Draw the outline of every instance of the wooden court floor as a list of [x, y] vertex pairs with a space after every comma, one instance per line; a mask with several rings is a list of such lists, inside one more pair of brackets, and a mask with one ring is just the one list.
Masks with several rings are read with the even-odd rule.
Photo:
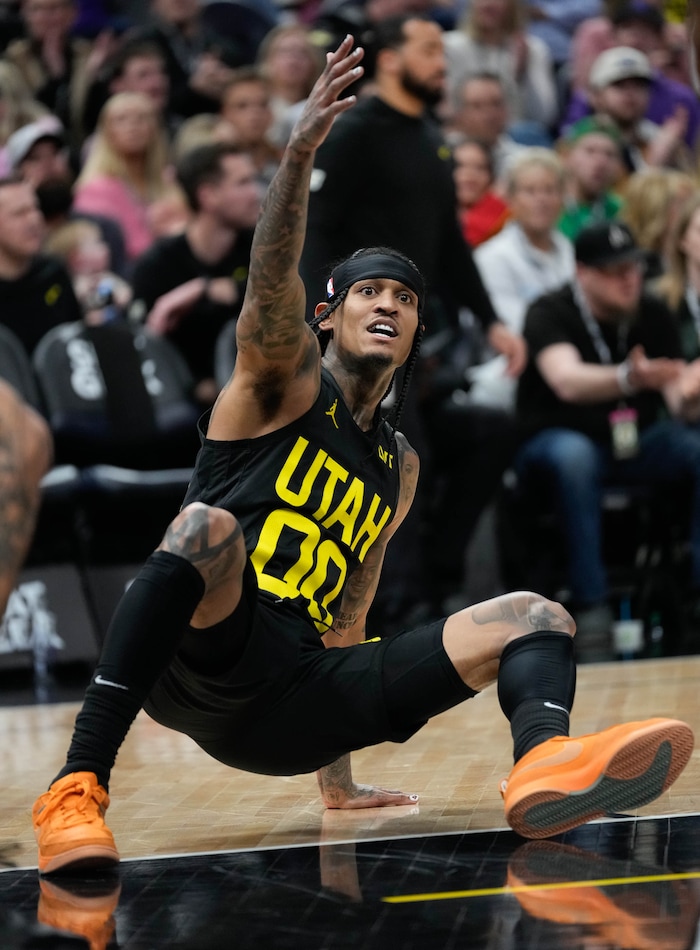
[[[492, 689], [435, 719], [405, 744], [385, 744], [353, 755], [355, 780], [416, 793], [421, 797], [416, 807], [333, 812], [322, 810], [313, 775], [280, 778], [252, 775], [229, 769], [209, 758], [187, 738], [162, 728], [142, 713], [131, 729], [113, 772], [109, 821], [124, 859], [223, 851], [501, 829], [505, 827], [498, 785], [512, 764], [509, 730]], [[667, 715], [686, 720], [695, 731], [699, 743], [685, 772], [664, 796], [638, 813], [642, 816], [685, 815], [700, 813], [700, 656], [581, 666], [572, 718], [572, 735], [596, 731], [620, 721]], [[36, 860], [30, 816], [32, 802], [62, 764], [78, 705], [74, 703], [0, 708], [0, 868], [35, 868]]]

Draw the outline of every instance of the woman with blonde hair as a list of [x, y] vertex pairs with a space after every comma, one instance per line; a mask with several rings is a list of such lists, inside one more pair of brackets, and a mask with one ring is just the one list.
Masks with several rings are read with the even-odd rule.
[[74, 292], [83, 309], [87, 323], [103, 322], [114, 311], [124, 313], [133, 296], [130, 285], [111, 270], [110, 249], [102, 238], [99, 227], [92, 221], [77, 218], [69, 221], [57, 228], [45, 241], [44, 250], [63, 261], [72, 279]]
[[[510, 219], [496, 235], [478, 246], [474, 252], [474, 258], [497, 315], [514, 333], [522, 334], [528, 307], [535, 299], [571, 281], [575, 272], [573, 243], [558, 230], [556, 225], [563, 209], [565, 178], [564, 165], [554, 151], [541, 147], [524, 148], [512, 161], [507, 171], [505, 196], [510, 210]], [[503, 357], [496, 356], [471, 369], [469, 375], [472, 385], [470, 395], [473, 401], [515, 411], [516, 380], [507, 374]]]
[[667, 269], [663, 275], [651, 285], [651, 289], [664, 300], [676, 318], [680, 333], [683, 356], [689, 362], [700, 357], [700, 190], [696, 190], [692, 196], [684, 203], [678, 214], [669, 244]]
[[698, 186], [696, 179], [684, 172], [667, 168], [647, 168], [634, 173], [627, 179], [623, 194], [624, 202], [619, 216], [629, 227], [645, 255], [645, 278], [652, 281], [665, 272], [671, 247], [671, 237], [680, 208]]
[[[517, 0], [472, 0], [465, 15], [456, 29], [445, 32], [444, 38], [448, 73], [448, 89], [454, 93], [460, 81], [470, 74], [489, 73], [498, 75], [504, 83], [513, 128], [509, 130], [513, 135], [520, 123], [527, 123], [544, 137], [558, 121], [559, 104], [551, 56], [543, 40], [527, 34], [523, 20], [523, 5]], [[523, 144], [546, 144], [544, 138], [538, 143], [531, 139]]]
[[281, 149], [285, 146], [294, 123], [316, 80], [324, 68], [324, 60], [321, 50], [313, 43], [309, 29], [302, 24], [281, 24], [270, 30], [261, 43], [256, 58], [256, 65], [262, 75], [269, 83], [270, 105], [273, 115], [273, 124], [268, 134], [272, 142]]
[[183, 229], [187, 214], [184, 200], [174, 181], [168, 161], [166, 137], [152, 101], [142, 93], [118, 93], [110, 98], [102, 108], [91, 149], [76, 183], [74, 205], [76, 210], [108, 216], [117, 221], [123, 232], [127, 258], [131, 262], [150, 247], [157, 236]]

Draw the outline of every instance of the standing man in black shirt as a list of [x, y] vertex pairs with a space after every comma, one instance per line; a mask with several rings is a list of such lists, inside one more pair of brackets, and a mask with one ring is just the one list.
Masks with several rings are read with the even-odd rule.
[[608, 582], [602, 553], [601, 496], [603, 484], [644, 484], [663, 492], [686, 481], [693, 485], [693, 514], [690, 529], [693, 597], [700, 602], [700, 431], [683, 420], [700, 417], [700, 362], [684, 364], [677, 329], [665, 304], [643, 292], [642, 254], [625, 224], [604, 222], [583, 228], [574, 244], [577, 263], [575, 283], [536, 300], [528, 310], [524, 332], [532, 357], [520, 381], [517, 400], [518, 415], [526, 440], [516, 455], [515, 468], [526, 494], [530, 485], [554, 500], [567, 551], [569, 583], [578, 630], [577, 647], [580, 657], [593, 660], [612, 658], [610, 638], [613, 615], [608, 599]]
[[268, 189], [253, 243], [249, 281], [238, 325], [238, 359], [232, 376], [211, 414], [185, 504], [119, 604], [76, 725], [66, 764], [32, 809], [42, 874], [63, 871], [84, 863], [110, 865], [119, 860], [114, 840], [104, 821], [111, 767], [131, 723], [142, 706], [161, 723], [189, 734], [206, 752], [228, 765], [271, 775], [316, 771], [326, 807], [345, 808], [413, 804], [417, 797], [353, 782], [350, 751], [386, 740], [405, 741], [430, 717], [461, 702], [498, 678], [499, 700], [512, 725], [516, 764], [502, 787], [508, 821], [523, 834], [543, 838], [610, 810], [627, 810], [657, 797], [679, 774], [691, 754], [694, 734], [682, 721], [658, 719], [614, 727], [590, 736], [568, 739], [568, 720], [574, 692], [573, 621], [560, 605], [528, 592], [505, 595], [397, 637], [365, 641], [366, 613], [376, 590], [386, 545], [411, 504], [418, 474], [418, 457], [404, 437], [381, 416], [381, 401], [399, 365], [413, 363], [421, 337], [425, 291], [420, 271], [403, 254], [382, 246], [361, 249], [334, 268], [312, 328], [306, 324], [304, 287], [298, 272], [314, 153], [337, 115], [354, 105], [355, 97], [337, 98], [360, 73], [362, 52], [349, 36], [327, 60], [293, 131], [279, 170]]
[[44, 231], [44, 223], [33, 186], [18, 178], [0, 179], [0, 322], [8, 327], [20, 340], [30, 356], [43, 335], [50, 329], [57, 325], [82, 319], [82, 312], [73, 291], [71, 280], [62, 263], [54, 258], [41, 253]]
[[131, 312], [144, 319], [151, 332], [165, 335], [176, 345], [189, 365], [195, 380], [195, 395], [202, 405], [211, 406], [218, 393], [214, 368], [215, 345], [223, 325], [238, 314], [243, 297], [248, 270], [253, 230], [260, 209], [260, 194], [255, 168], [249, 155], [235, 145], [214, 143], [200, 146], [185, 154], [178, 165], [177, 176], [193, 213], [184, 234], [159, 239], [136, 263], [132, 280], [134, 295]]

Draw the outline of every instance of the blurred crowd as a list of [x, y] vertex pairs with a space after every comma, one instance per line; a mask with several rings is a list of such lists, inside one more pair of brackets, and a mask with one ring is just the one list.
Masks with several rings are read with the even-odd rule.
[[[612, 659], [614, 622], [640, 616], [647, 627], [663, 608], [680, 632], [661, 651], [700, 652], [700, 102], [691, 86], [682, 4], [655, 0], [128, 0], [1, 0], [0, 19], [0, 324], [14, 334], [35, 370], [48, 334], [69, 323], [164, 339], [177, 354], [195, 412], [210, 408], [233, 368], [235, 319], [244, 295], [253, 228], [292, 127], [329, 51], [349, 32], [365, 50], [365, 74], [352, 91], [359, 99], [321, 147], [311, 184], [308, 233], [302, 268], [311, 315], [333, 262], [359, 246], [392, 245], [413, 258], [427, 278], [426, 333], [401, 425], [423, 460], [416, 507], [391, 545], [372, 618], [374, 636], [430, 619], [469, 601], [479, 573], [479, 597], [533, 584], [566, 602], [579, 623], [583, 659]], [[0, 496], [29, 485], [0, 571], [11, 588], [29, 547], [48, 461], [78, 463], [74, 441], [61, 441], [45, 405], [25, 405], [0, 388], [0, 433], [23, 431], [25, 445], [8, 448]], [[651, 548], [669, 561], [653, 574], [639, 571], [640, 552]], [[615, 489], [631, 519], [616, 523], [607, 502]], [[620, 530], [630, 545], [608, 542]]]

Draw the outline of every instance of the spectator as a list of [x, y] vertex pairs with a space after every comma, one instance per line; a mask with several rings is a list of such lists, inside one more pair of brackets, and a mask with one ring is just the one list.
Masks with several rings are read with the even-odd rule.
[[[328, 265], [358, 247], [382, 245], [395, 247], [416, 262], [432, 292], [426, 307], [426, 325], [431, 333], [424, 346], [422, 403], [410, 391], [403, 424], [410, 442], [421, 447], [424, 457], [431, 457], [426, 438], [440, 450], [438, 428], [445, 400], [464, 383], [463, 370], [449, 365], [462, 340], [457, 320], [457, 305], [471, 308], [495, 350], [507, 356], [510, 373], [520, 373], [526, 354], [521, 339], [497, 319], [457, 220], [455, 188], [449, 150], [428, 109], [439, 104], [445, 89], [445, 63], [441, 29], [435, 22], [416, 16], [390, 18], [375, 25], [373, 51], [375, 95], [364, 97], [352, 110], [339, 117], [316, 156], [311, 183], [309, 218], [301, 269], [310, 303], [323, 297]], [[408, 612], [432, 592], [422, 590], [432, 566], [423, 563], [424, 540], [419, 540], [421, 509], [419, 504], [402, 528], [402, 543], [389, 553], [385, 572], [387, 595], [379, 598], [386, 615], [372, 619], [382, 628], [404, 620]], [[434, 522], [457, 535], [462, 554], [469, 540], [462, 526], [473, 526], [498, 482], [492, 478], [477, 491], [476, 482], [487, 468], [485, 459], [473, 464], [477, 449], [466, 423], [452, 431], [460, 443], [451, 453], [450, 475], [460, 481], [460, 509]], [[451, 582], [455, 571], [461, 576], [464, 556], [457, 558], [445, 583]], [[465, 486], [465, 459], [471, 455], [470, 480]], [[444, 539], [431, 545], [431, 559]]]
[[44, 232], [43, 221], [34, 190], [29, 184], [16, 177], [0, 180], [0, 321], [16, 335], [30, 356], [43, 335], [50, 329], [62, 323], [80, 320], [82, 313], [73, 291], [70, 278], [63, 265], [57, 259], [41, 254]]
[[210, 406], [219, 392], [214, 377], [214, 348], [220, 332], [225, 323], [237, 315], [245, 288], [253, 230], [260, 209], [260, 191], [252, 161], [238, 146], [218, 143], [200, 146], [183, 156], [178, 166], [178, 179], [190, 205], [192, 215], [183, 234], [161, 239], [137, 261], [133, 277], [135, 308], [145, 316], [150, 332], [167, 335], [181, 351], [196, 380], [196, 395], [201, 405]]
[[48, 109], [32, 96], [21, 74], [14, 65], [0, 58], [0, 178], [5, 176], [11, 171], [5, 148], [7, 141], [12, 134], [24, 126], [48, 114]]
[[129, 39], [153, 44], [161, 51], [169, 79], [169, 102], [168, 113], [180, 120], [205, 112], [214, 112], [218, 110], [222, 91], [230, 76], [231, 69], [244, 64], [246, 60], [245, 50], [231, 38], [214, 31], [205, 24], [199, 0], [151, 0], [149, 22], [135, 29], [128, 35]]
[[582, 228], [588, 224], [613, 219], [619, 215], [623, 199], [612, 189], [623, 176], [622, 153], [622, 138], [618, 127], [609, 117], [602, 115], [592, 115], [579, 120], [567, 129], [558, 146], [558, 150], [564, 162], [566, 170], [564, 209], [557, 226], [569, 239], [574, 240]]
[[659, 295], [669, 307], [678, 323], [683, 356], [689, 363], [700, 358], [700, 192], [696, 191], [682, 206], [673, 229], [667, 255], [668, 262], [666, 270], [652, 285], [653, 291]]
[[273, 117], [273, 124], [269, 134], [271, 141], [278, 147], [283, 148], [286, 144], [292, 127], [313, 85], [323, 68], [323, 58], [320, 50], [313, 44], [309, 29], [300, 24], [282, 24], [271, 29], [260, 45], [256, 59], [256, 63], [262, 74], [269, 82]]
[[623, 162], [628, 173], [650, 166], [664, 166], [690, 169], [691, 159], [684, 142], [688, 119], [688, 111], [681, 105], [660, 126], [647, 118], [653, 72], [648, 57], [631, 47], [616, 47], [602, 53], [593, 64], [590, 76], [590, 102], [596, 112], [607, 116], [617, 124], [621, 132]]
[[453, 108], [448, 120], [448, 139], [453, 142], [465, 137], [480, 141], [490, 148], [493, 159], [496, 182], [500, 181], [506, 170], [509, 162], [526, 148], [514, 140], [507, 130], [509, 122], [508, 109], [503, 83], [497, 75], [490, 73], [479, 73], [466, 76], [458, 86], [454, 94]]
[[281, 157], [281, 150], [272, 143], [270, 136], [273, 118], [270, 102], [270, 85], [256, 67], [242, 67], [235, 71], [222, 96], [221, 115], [223, 122], [229, 126], [232, 132], [232, 140], [245, 150], [252, 159], [257, 170], [259, 180], [264, 189], [268, 186], [279, 164]]
[[90, 87], [86, 109], [85, 126], [90, 132], [94, 130], [100, 110], [110, 96], [123, 92], [140, 92], [150, 98], [169, 135], [174, 134], [179, 120], [170, 110], [169, 98], [170, 82], [163, 53], [156, 44], [136, 39], [123, 41], [106, 61], [99, 75]]
[[645, 265], [644, 278], [648, 281], [660, 277], [667, 269], [675, 224], [680, 209], [697, 188], [697, 180], [684, 172], [662, 168], [648, 168], [634, 173], [627, 181], [624, 193], [624, 204], [619, 216], [629, 227], [637, 243], [644, 253]]
[[601, 0], [529, 0], [526, 7], [527, 13], [527, 33], [538, 38], [547, 46], [556, 71], [570, 64], [572, 39], [578, 26], [599, 14], [601, 10]]
[[68, 131], [71, 147], [77, 151], [84, 136], [83, 119], [88, 87], [101, 67], [113, 43], [111, 33], [105, 32], [92, 41], [70, 35], [77, 13], [76, 0], [22, 0], [21, 11], [27, 36], [11, 41], [4, 55], [7, 61], [17, 67], [33, 96], [58, 117]]
[[518, 415], [526, 437], [513, 463], [523, 492], [533, 505], [544, 496], [552, 499], [566, 547], [580, 659], [611, 659], [610, 628], [613, 618], [601, 541], [601, 491], [604, 484], [644, 484], [666, 492], [689, 479], [694, 489], [693, 519], [690, 526], [693, 598], [700, 590], [700, 431], [689, 428], [683, 420], [697, 416], [700, 409], [697, 372], [684, 368], [677, 331], [667, 307], [644, 292], [641, 253], [625, 224], [605, 221], [583, 229], [576, 240], [576, 278], [572, 283], [535, 301], [528, 310], [524, 331], [532, 356], [518, 387]]
[[[525, 133], [524, 144], [549, 144], [548, 130], [557, 123], [559, 116], [558, 97], [553, 75], [553, 67], [549, 51], [543, 42], [537, 38], [527, 34], [523, 20], [523, 9], [517, 0], [471, 0], [466, 14], [457, 29], [446, 32], [445, 36], [448, 70], [448, 87], [454, 91], [466, 74], [487, 71], [501, 76], [512, 122], [510, 132], [518, 140], [518, 129]], [[525, 130], [519, 123], [525, 123]]]
[[125, 242], [127, 261], [131, 263], [150, 246], [158, 236], [184, 228], [186, 212], [181, 195], [168, 176], [165, 136], [151, 100], [141, 93], [121, 93], [110, 98], [102, 109], [92, 148], [76, 183], [75, 206], [77, 210], [111, 216], [120, 224]]
[[611, 46], [620, 45], [633, 47], [645, 53], [655, 69], [666, 78], [685, 87], [689, 86], [690, 80], [687, 57], [687, 39], [684, 27], [680, 24], [668, 21], [664, 8], [664, 0], [656, 0], [650, 3], [645, 0], [628, 0], [617, 5], [611, 16], [613, 31]]
[[86, 323], [100, 322], [124, 314], [132, 298], [131, 286], [111, 270], [109, 247], [102, 238], [99, 227], [88, 220], [78, 219], [63, 224], [51, 234], [45, 243], [45, 250], [63, 262], [72, 279], [73, 289], [84, 314]]
[[[514, 333], [522, 334], [526, 308], [534, 299], [569, 282], [574, 275], [574, 257], [571, 242], [555, 228], [563, 207], [564, 168], [556, 154], [548, 149], [533, 147], [527, 150], [512, 163], [508, 173], [506, 194], [512, 218], [500, 233], [475, 250], [475, 259], [497, 315]], [[495, 357], [472, 368], [470, 397], [475, 401], [512, 411], [515, 403], [516, 380], [506, 372], [507, 367], [503, 357]]]
[[27, 125], [11, 136], [6, 149], [12, 172], [33, 184], [49, 233], [71, 220], [80, 219], [89, 220], [98, 225], [103, 238], [109, 247], [112, 266], [119, 274], [123, 273], [125, 265], [124, 242], [120, 227], [113, 218], [76, 211], [73, 206], [73, 173], [69, 162], [63, 125], [54, 116], [46, 116]]
[[462, 142], [453, 145], [454, 177], [456, 186], [458, 215], [464, 237], [470, 247], [474, 248], [495, 235], [501, 230], [508, 219], [510, 212], [507, 204], [500, 195], [495, 192], [495, 170], [490, 149], [480, 141], [465, 138]]
[[680, 109], [685, 112], [687, 119], [684, 135], [686, 145], [693, 151], [700, 127], [700, 105], [689, 86], [670, 78], [658, 68], [657, 59], [649, 44], [642, 41], [638, 29], [629, 30], [612, 26], [612, 35], [597, 55], [591, 57], [581, 86], [574, 85], [573, 92], [567, 107], [563, 123], [563, 128], [597, 108], [591, 98], [590, 87], [591, 70], [595, 61], [605, 52], [617, 47], [633, 48], [646, 57], [650, 67], [650, 86], [646, 113], [644, 117], [658, 125], [663, 125], [666, 120], [675, 116]]
[[69, 157], [63, 125], [55, 116], [47, 115], [17, 130], [7, 141], [6, 154], [10, 171], [18, 174], [36, 189], [45, 181], [68, 176], [70, 172]]
[[686, 32], [683, 25], [666, 19], [664, 8], [668, 6], [663, 0], [630, 0], [623, 2], [616, 0], [606, 0], [604, 14], [585, 20], [578, 26], [572, 42], [570, 65], [570, 79], [573, 90], [585, 92], [592, 63], [601, 52], [618, 45], [633, 46], [648, 55], [653, 65], [661, 75], [675, 83], [686, 86], [690, 84], [690, 76], [687, 52]]

